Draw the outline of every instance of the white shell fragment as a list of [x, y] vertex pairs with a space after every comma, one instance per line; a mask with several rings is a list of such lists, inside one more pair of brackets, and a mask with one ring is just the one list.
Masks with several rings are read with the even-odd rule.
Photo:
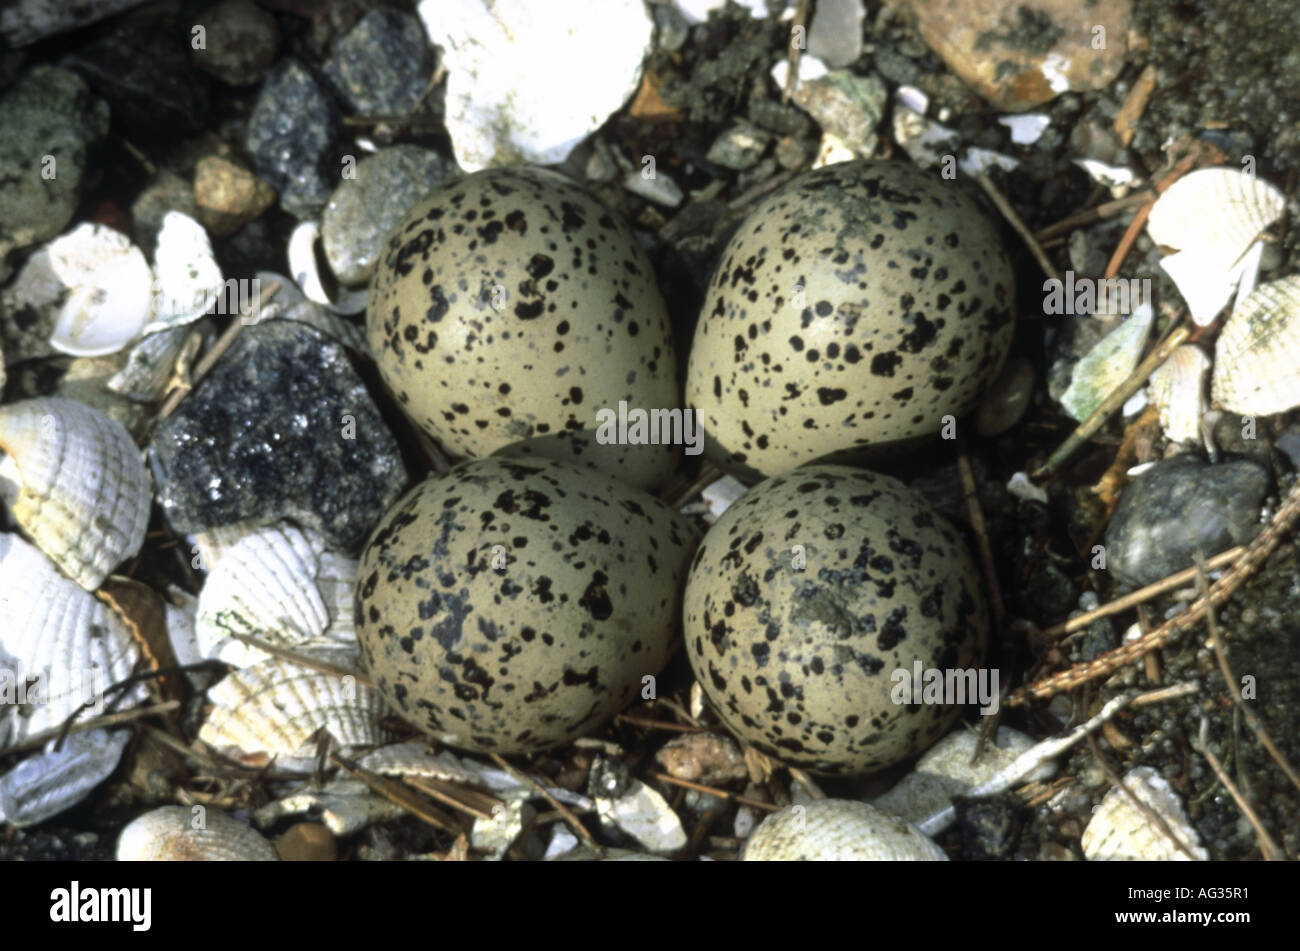
[[356, 314], [364, 310], [368, 299], [368, 289], [364, 288], [342, 291], [336, 296], [331, 296], [325, 287], [321, 274], [321, 261], [317, 251], [320, 234], [319, 225], [314, 221], [304, 221], [297, 226], [291, 234], [287, 250], [288, 263], [296, 283], [307, 299], [342, 314]]
[[43, 752], [25, 759], [0, 778], [0, 823], [21, 827], [35, 825], [76, 805], [115, 770], [130, 736], [130, 730], [92, 730], [68, 734], [61, 750], [55, 751], [56, 740], [51, 740]]
[[827, 799], [789, 807], [767, 816], [746, 842], [741, 858], [745, 861], [947, 861], [947, 855], [932, 840], [913, 825], [872, 805], [848, 800]]
[[332, 780], [319, 788], [309, 784], [257, 810], [253, 815], [254, 822], [260, 827], [270, 826], [284, 817], [306, 815], [322, 823], [336, 836], [342, 837], [359, 831], [370, 825], [407, 814], [402, 807], [375, 794], [363, 781], [346, 777]]
[[147, 335], [133, 346], [122, 369], [109, 378], [106, 384], [108, 389], [137, 402], [150, 403], [161, 399], [166, 393], [169, 384], [172, 380], [178, 363], [186, 351], [196, 352], [202, 339], [200, 332], [182, 326]]
[[1085, 421], [1133, 371], [1139, 362], [1154, 316], [1150, 302], [1144, 300], [1119, 326], [1100, 341], [1074, 367], [1070, 385], [1059, 401], [1064, 409], [1074, 420]]
[[255, 830], [215, 809], [202, 806], [163, 806], [134, 819], [122, 832], [117, 845], [116, 858], [120, 861], [277, 861], [278, 857], [271, 843]]
[[1283, 412], [1300, 404], [1300, 274], [1258, 286], [1228, 318], [1217, 340], [1212, 381], [1213, 400], [1228, 411], [1252, 415], [1265, 415]]
[[645, 848], [652, 852], [672, 852], [685, 846], [688, 839], [680, 819], [661, 794], [635, 778], [625, 793], [617, 799], [597, 798], [596, 803], [598, 814], [603, 825], [613, 826], [635, 839]]
[[[872, 800], [873, 805], [911, 822], [919, 823], [951, 803], [953, 797], [966, 795], [1012, 763], [1020, 755], [1034, 746], [1033, 738], [1008, 727], [999, 727], [994, 741], [986, 743], [980, 761], [972, 766], [971, 761], [978, 739], [978, 733], [959, 727], [928, 750], [908, 774], [886, 793]], [[1024, 781], [1049, 779], [1055, 771], [1055, 764], [1050, 762], [1026, 777]]]
[[[323, 727], [343, 750], [379, 745], [385, 739], [378, 723], [381, 711], [378, 693], [353, 678], [324, 673], [276, 657], [233, 672], [207, 691], [214, 708], [200, 731], [199, 738], [212, 747], [240, 758], [253, 760], [273, 756], [289, 768], [314, 759], [317, 733]], [[310, 651], [311, 657], [337, 664], [356, 663], [356, 655], [346, 650]]]
[[[238, 635], [248, 635], [276, 646], [292, 649], [305, 645], [356, 647], [351, 611], [358, 562], [326, 551], [323, 538], [286, 523], [276, 526], [259, 529], [240, 538], [210, 572], [200, 595], [195, 630], [200, 655], [242, 668], [269, 658], [268, 653], [239, 639]], [[340, 620], [337, 631], [332, 628], [334, 620]]]
[[1160, 262], [1178, 287], [1196, 323], [1208, 324], [1227, 303], [1241, 275], [1243, 257], [1264, 231], [1282, 215], [1286, 200], [1280, 191], [1270, 184], [1234, 168], [1220, 167], [1197, 170], [1179, 179], [1155, 202], [1146, 225], [1153, 242], [1177, 250]]
[[503, 804], [494, 808], [490, 818], [475, 818], [470, 835], [470, 843], [473, 848], [487, 853], [487, 857], [492, 860], [502, 859], [529, 822], [536, 816], [536, 810], [528, 804], [528, 794], [519, 794], [505, 799]]
[[748, 489], [739, 481], [732, 476], [727, 475], [710, 484], [702, 490], [702, 495], [707, 511], [705, 518], [711, 524], [725, 512], [728, 507], [745, 493]]
[[77, 356], [96, 356], [115, 353], [142, 331], [152, 311], [153, 275], [143, 254], [126, 236], [108, 226], [86, 223], [50, 243], [42, 253], [48, 254], [48, 273], [56, 282], [59, 308], [50, 342], [55, 349]]
[[954, 155], [960, 146], [960, 138], [956, 131], [926, 117], [921, 111], [904, 103], [900, 97], [895, 105], [892, 119], [894, 138], [913, 161], [923, 168], [930, 168], [940, 164], [944, 157]]
[[1205, 377], [1210, 367], [1210, 360], [1200, 348], [1194, 345], [1186, 344], [1177, 348], [1164, 363], [1151, 376], [1149, 386], [1151, 397], [1158, 408], [1160, 421], [1167, 438], [1174, 442], [1199, 442], [1201, 438], [1201, 416], [1205, 408], [1204, 387]]
[[146, 334], [185, 325], [208, 312], [220, 297], [223, 289], [223, 278], [206, 231], [200, 223], [179, 211], [169, 211], [164, 216], [154, 257], [157, 282], [151, 322], [143, 329]]
[[[58, 727], [85, 703], [91, 704], [81, 715], [88, 718], [106, 707], [105, 689], [131, 675], [140, 653], [122, 619], [109, 607], [60, 573], [47, 556], [15, 534], [0, 533], [0, 684], [0, 744], [15, 744], [29, 737]], [[138, 684], [111, 698], [117, 709], [128, 709], [145, 697], [144, 684]]]
[[1038, 141], [1051, 123], [1050, 115], [1038, 113], [1000, 115], [996, 121], [1008, 128], [1012, 143], [1020, 145], [1031, 145]]
[[121, 424], [101, 412], [70, 399], [46, 397], [0, 406], [0, 452], [8, 454], [0, 464], [0, 493], [21, 529], [72, 578], [88, 590], [95, 590], [114, 568], [141, 550], [152, 498], [151, 479], [129, 434]]
[[[1097, 808], [1082, 835], [1082, 849], [1086, 859], [1094, 861], [1137, 860], [1151, 861], [1190, 860], [1188, 854], [1178, 847], [1161, 828], [1143, 813], [1120, 788], [1111, 788]], [[1165, 821], [1171, 831], [1198, 860], [1208, 861], [1208, 856], [1177, 795], [1167, 781], [1152, 767], [1137, 767], [1123, 776], [1123, 783], [1132, 793]]]
[[[422, 0], [418, 9], [432, 43], [442, 49], [442, 63], [448, 70], [445, 121], [459, 165], [468, 173], [490, 166], [525, 162], [545, 165], [561, 162], [575, 146], [599, 128], [637, 90], [643, 58], [651, 46], [653, 21], [641, 0], [555, 0], [543, 4], [529, 0]], [[557, 64], [579, 62], [582, 69], [557, 68]]]

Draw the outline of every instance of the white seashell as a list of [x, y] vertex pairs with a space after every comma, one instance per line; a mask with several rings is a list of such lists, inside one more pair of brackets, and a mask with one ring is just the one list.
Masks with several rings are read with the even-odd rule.
[[745, 861], [947, 861], [947, 855], [934, 842], [911, 823], [866, 803], [847, 800], [827, 799], [801, 805], [789, 806], [766, 817], [746, 842], [741, 857]]
[[1113, 197], [1122, 197], [1135, 182], [1136, 177], [1131, 169], [1123, 166], [1116, 166], [1092, 159], [1076, 159], [1075, 164], [1079, 166], [1099, 184], [1111, 190]]
[[[305, 644], [319, 643], [325, 637], [342, 647], [356, 646], [351, 609], [358, 562], [324, 551], [325, 542], [318, 534], [305, 532], [286, 522], [244, 535], [225, 552], [219, 564], [212, 569], [200, 594], [195, 630], [200, 655], [244, 668], [267, 658], [269, 654], [240, 640], [238, 635], [251, 636], [274, 645], [292, 649]], [[339, 619], [338, 631], [331, 625]]]
[[[167, 591], [167, 597], [164, 607], [169, 641], [177, 664], [183, 666], [196, 664], [204, 660], [198, 648], [195, 626], [198, 604], [198, 598], [176, 585], [169, 585]], [[202, 673], [186, 673], [187, 678], [197, 689], [206, 689], [210, 682], [210, 676]]]
[[207, 313], [221, 296], [224, 285], [222, 275], [206, 231], [200, 223], [185, 214], [173, 210], [166, 213], [163, 219], [154, 258], [157, 282], [152, 318], [143, 331], [148, 334], [185, 325]]
[[[86, 702], [103, 702], [105, 689], [131, 675], [140, 653], [125, 624], [113, 610], [60, 573], [48, 557], [15, 534], [0, 534], [0, 658], [0, 735], [8, 734], [3, 742], [11, 744], [59, 726]], [[117, 709], [127, 709], [144, 699], [145, 686], [138, 684], [111, 698]], [[92, 706], [82, 716], [94, 714]]]
[[1050, 124], [1051, 118], [1047, 114], [1031, 113], [998, 116], [997, 121], [1009, 129], [1012, 143], [1020, 145], [1031, 145], [1039, 140]]
[[1007, 492], [1014, 497], [1027, 501], [1039, 502], [1045, 506], [1048, 502], [1048, 496], [1045, 490], [1033, 483], [1025, 472], [1015, 472], [1006, 485]]
[[1160, 264], [1177, 285], [1197, 325], [1207, 325], [1227, 303], [1240, 278], [1245, 264], [1243, 257], [1261, 235], [1285, 210], [1285, 198], [1276, 187], [1232, 167], [1217, 167], [1195, 171], [1179, 179], [1155, 201], [1147, 222], [1148, 233], [1156, 244], [1177, 249], [1177, 253], [1165, 257]]
[[475, 817], [470, 835], [470, 843], [473, 848], [487, 853], [490, 860], [501, 860], [525, 827], [536, 816], [536, 810], [528, 804], [528, 795], [522, 794], [506, 798], [502, 806], [494, 808], [490, 818]]
[[151, 315], [153, 275], [143, 254], [126, 236], [107, 226], [86, 223], [50, 243], [44, 253], [48, 253], [50, 274], [59, 282], [61, 300], [50, 343], [57, 350], [77, 356], [97, 356], [116, 352], [141, 332]]
[[[1175, 845], [1164, 831], [1141, 811], [1120, 788], [1111, 788], [1097, 808], [1082, 835], [1082, 848], [1086, 858], [1093, 861], [1136, 860], [1158, 861], [1167, 860], [1190, 860], [1188, 855]], [[1209, 858], [1177, 795], [1167, 781], [1152, 767], [1137, 767], [1123, 777], [1124, 786], [1167, 823], [1172, 833], [1199, 859], [1206, 862]]]
[[329, 781], [321, 789], [309, 785], [261, 808], [252, 816], [257, 826], [266, 827], [285, 817], [307, 815], [322, 823], [336, 836], [350, 835], [372, 824], [405, 815], [406, 811], [400, 806], [374, 794], [363, 781], [350, 778], [340, 778]]
[[914, 162], [924, 168], [930, 168], [939, 164], [945, 155], [955, 154], [960, 144], [959, 136], [955, 130], [927, 118], [922, 112], [900, 101], [895, 106], [892, 120], [895, 139]]
[[136, 818], [123, 829], [117, 845], [116, 858], [120, 861], [277, 861], [278, 857], [271, 843], [255, 830], [215, 809], [202, 806], [164, 806]]
[[1143, 301], [1119, 326], [1100, 341], [1074, 367], [1070, 385], [1060, 399], [1061, 406], [1071, 417], [1079, 421], [1087, 419], [1105, 400], [1136, 369], [1155, 315], [1149, 301]]
[[[324, 673], [275, 657], [231, 673], [207, 692], [214, 707], [198, 737], [210, 746], [254, 758], [264, 755], [279, 757], [282, 766], [286, 760], [310, 761], [315, 756], [315, 733], [324, 727], [342, 749], [377, 746], [386, 739], [378, 724], [381, 708], [378, 693], [353, 678]], [[359, 659], [354, 651], [333, 650], [298, 651], [339, 666], [356, 666]]]
[[684, 847], [688, 839], [680, 818], [662, 795], [639, 780], [634, 779], [624, 794], [617, 799], [596, 798], [597, 812], [603, 825], [614, 827], [635, 839], [645, 848], [653, 852], [670, 852]]
[[147, 335], [133, 346], [123, 367], [106, 382], [108, 389], [138, 402], [148, 403], [160, 400], [165, 394], [175, 372], [178, 361], [187, 350], [192, 358], [203, 338], [199, 331], [185, 327], [176, 327]]
[[995, 168], [1004, 171], [1014, 171], [1020, 164], [1018, 159], [990, 150], [979, 147], [971, 147], [966, 150], [958, 161], [958, 168], [967, 174], [985, 174]]
[[68, 734], [60, 751], [54, 750], [57, 740], [51, 740], [44, 751], [26, 759], [0, 778], [0, 823], [21, 827], [35, 825], [76, 805], [115, 770], [131, 734], [128, 730], [92, 730]]
[[1194, 345], [1187, 344], [1178, 347], [1152, 375], [1149, 384], [1151, 398], [1159, 409], [1159, 418], [1167, 438], [1174, 442], [1199, 442], [1201, 438], [1200, 422], [1204, 407], [1204, 380], [1210, 366], [1210, 360], [1200, 348]]
[[[1008, 766], [1020, 755], [1036, 745], [1031, 737], [1007, 727], [999, 727], [994, 742], [986, 743], [980, 762], [972, 766], [971, 761], [978, 739], [975, 732], [960, 727], [932, 746], [919, 760], [912, 771], [887, 792], [873, 799], [872, 804], [887, 812], [918, 824], [951, 803], [954, 796], [964, 796]], [[1048, 763], [1025, 778], [1025, 782], [1050, 778], [1056, 769], [1054, 763]]]
[[186, 536], [191, 548], [191, 565], [196, 570], [211, 572], [235, 544], [247, 535], [258, 531], [265, 527], [262, 522], [251, 519], [213, 528]]
[[113, 569], [141, 549], [152, 499], [151, 481], [134, 443], [122, 424], [79, 402], [59, 397], [43, 397], [0, 407], [0, 451], [9, 454], [0, 465], [0, 492], [19, 525], [66, 573], [88, 590], [95, 590]]
[[1300, 274], [1258, 286], [1227, 320], [1217, 340], [1212, 381], [1212, 395], [1215, 402], [1229, 411], [1251, 415], [1265, 415], [1283, 412], [1300, 404], [1300, 303]]
[[287, 250], [287, 257], [290, 269], [297, 284], [308, 299], [343, 314], [356, 314], [364, 310], [368, 299], [368, 290], [364, 288], [344, 291], [334, 298], [327, 292], [321, 277], [317, 246], [319, 239], [319, 225], [314, 221], [303, 221], [295, 228], [291, 235]]
[[733, 477], [728, 475], [721, 478], [704, 488], [702, 494], [707, 511], [705, 518], [711, 524], [724, 513], [729, 506], [743, 495], [748, 490], [743, 484]]

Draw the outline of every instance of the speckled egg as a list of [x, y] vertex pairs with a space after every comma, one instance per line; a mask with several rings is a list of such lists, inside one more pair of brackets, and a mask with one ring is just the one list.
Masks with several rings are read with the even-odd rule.
[[922, 670], [970, 668], [983, 658], [989, 623], [977, 569], [956, 530], [920, 495], [892, 477], [840, 466], [813, 466], [764, 481], [733, 503], [707, 532], [692, 562], [684, 597], [684, 635], [691, 666], [715, 712], [737, 736], [781, 761], [823, 773], [855, 774], [882, 769], [921, 751], [943, 734], [960, 712], [960, 706], [905, 702], [913, 698], [894, 693], [898, 671], [906, 671], [910, 685], [917, 660]]
[[496, 457], [464, 463], [411, 489], [386, 515], [369, 540], [359, 568], [355, 623], [363, 657], [383, 697], [412, 724], [450, 746], [481, 752], [517, 753], [555, 747], [595, 728], [635, 699], [668, 659], [676, 638], [681, 583], [695, 538], [689, 522], [656, 499], [609, 477], [545, 459], [526, 461]]
[[939, 432], [945, 415], [961, 416], [974, 406], [982, 389], [996, 377], [1009, 349], [1014, 328], [1012, 268], [994, 225], [956, 183], [897, 161], [853, 161], [806, 172], [759, 203], [728, 243], [708, 290], [690, 354], [685, 396], [707, 434], [706, 452], [724, 467], [750, 474], [775, 475], [835, 453], [855, 453]]
[[367, 315], [367, 340], [382, 377], [413, 421], [455, 454], [481, 458], [509, 446], [513, 452], [545, 456], [605, 471], [642, 488], [661, 484], [675, 467], [676, 446], [601, 444], [595, 437], [601, 408], [672, 408], [680, 405], [676, 363], [667, 312], [648, 259], [624, 221], [562, 175], [533, 167], [486, 169], [433, 192], [391, 235], [381, 254], [372, 283]]

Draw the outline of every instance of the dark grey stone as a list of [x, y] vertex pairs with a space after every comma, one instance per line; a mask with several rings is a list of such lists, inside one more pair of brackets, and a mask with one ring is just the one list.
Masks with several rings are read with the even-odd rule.
[[1260, 506], [1270, 484], [1268, 472], [1258, 464], [1243, 459], [1214, 466], [1187, 455], [1161, 461], [1133, 481], [1124, 492], [1107, 529], [1105, 540], [1107, 566], [1122, 587], [1135, 589], [1192, 566], [1198, 549], [1206, 558], [1231, 547], [1248, 542], [1258, 531]]
[[89, 146], [106, 134], [110, 123], [108, 105], [91, 94], [86, 84], [75, 74], [61, 68], [43, 65], [34, 67], [0, 98], [0, 209], [0, 266], [7, 252], [41, 242], [58, 235], [70, 221], [79, 202]]
[[[262, 88], [248, 124], [245, 143], [259, 174], [277, 189], [283, 209], [301, 218], [311, 217], [318, 213], [328, 199], [331, 191], [331, 176], [325, 169], [330, 147], [337, 134], [337, 116], [329, 95], [302, 64], [287, 57], [267, 79]], [[340, 170], [332, 170], [332, 179], [337, 179]]]
[[[151, 460], [164, 513], [175, 531], [189, 533], [250, 519], [266, 524], [288, 517], [323, 534], [335, 549], [355, 554], [409, 479], [396, 444], [342, 345], [295, 321], [271, 320], [246, 328], [214, 369], [159, 428], [151, 447]], [[355, 418], [354, 438], [345, 438], [345, 415]]]
[[388, 7], [383, 7], [371, 11], [337, 42], [331, 55], [324, 65], [325, 75], [355, 112], [366, 115], [405, 115], [418, 105], [432, 71], [433, 51], [418, 20], [413, 16]]

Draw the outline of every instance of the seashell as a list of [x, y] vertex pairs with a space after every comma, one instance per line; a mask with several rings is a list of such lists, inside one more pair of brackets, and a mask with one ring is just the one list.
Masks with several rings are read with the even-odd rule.
[[[140, 653], [126, 626], [113, 610], [60, 573], [48, 557], [16, 535], [0, 533], [0, 615], [4, 620], [0, 634], [0, 735], [7, 734], [4, 743], [12, 744], [59, 726], [86, 702], [102, 701], [105, 688], [131, 675]], [[112, 698], [117, 709], [127, 709], [145, 697], [145, 686], [139, 683]]]
[[652, 852], [672, 852], [686, 846], [688, 839], [680, 818], [661, 794], [639, 780], [633, 779], [626, 791], [616, 799], [600, 797], [596, 799], [597, 812], [603, 827], [616, 829], [633, 838], [644, 848]]
[[1185, 344], [1177, 348], [1164, 363], [1152, 375], [1149, 382], [1150, 396], [1159, 409], [1159, 418], [1167, 438], [1174, 442], [1199, 442], [1201, 438], [1201, 415], [1204, 409], [1204, 380], [1210, 365], [1209, 357], [1196, 345]]
[[255, 830], [215, 809], [197, 805], [190, 808], [179, 806], [164, 806], [139, 816], [124, 828], [118, 841], [116, 856], [118, 861], [277, 861], [278, 857], [272, 844]]
[[308, 815], [324, 824], [329, 831], [337, 836], [350, 835], [370, 825], [407, 814], [403, 807], [376, 795], [362, 779], [340, 778], [329, 781], [322, 788], [309, 784], [257, 810], [253, 815], [254, 822], [261, 827], [267, 827], [286, 817]]
[[202, 341], [202, 334], [197, 330], [185, 327], [177, 327], [148, 335], [133, 346], [122, 369], [109, 378], [106, 384], [108, 389], [137, 402], [150, 403], [162, 399], [178, 368], [188, 369]]
[[835, 799], [824, 799], [800, 805], [789, 806], [768, 816], [746, 841], [741, 857], [743, 861], [947, 861], [947, 855], [931, 839], [910, 823], [867, 803]]
[[1285, 197], [1276, 187], [1229, 166], [1198, 170], [1181, 178], [1157, 199], [1148, 219], [1147, 230], [1154, 243], [1178, 250], [1161, 260], [1161, 265], [1178, 287], [1197, 325], [1207, 325], [1228, 302], [1247, 262], [1243, 258], [1262, 233], [1280, 217], [1285, 208]]
[[324, 550], [324, 541], [319, 535], [302, 531], [288, 522], [248, 533], [233, 544], [210, 572], [199, 598], [195, 632], [200, 655], [243, 668], [268, 658], [267, 652], [239, 640], [239, 635], [249, 636], [289, 649], [326, 639], [340, 646], [356, 646], [352, 607], [358, 562]]
[[470, 846], [486, 854], [488, 860], [501, 860], [527, 825], [531, 823], [537, 812], [529, 803], [527, 793], [506, 798], [501, 808], [495, 808], [489, 818], [476, 817], [470, 835]]
[[0, 824], [7, 823], [19, 828], [37, 824], [74, 806], [114, 772], [131, 734], [128, 730], [93, 730], [68, 734], [61, 750], [54, 750], [57, 740], [51, 740], [44, 751], [26, 759], [0, 778]]
[[184, 326], [208, 312], [221, 296], [224, 285], [222, 275], [206, 231], [200, 223], [182, 212], [171, 210], [164, 215], [153, 260], [157, 283], [153, 304], [152, 318], [143, 330], [144, 334], [153, 334], [163, 330]]
[[211, 572], [230, 549], [244, 537], [265, 527], [262, 522], [250, 519], [212, 528], [189, 535], [186, 539], [190, 542], [192, 557], [191, 564], [194, 569], [200, 571]]
[[1285, 209], [1285, 198], [1281, 191], [1269, 183], [1234, 168], [1223, 166], [1194, 171], [1180, 178], [1157, 199], [1147, 219], [1147, 231], [1156, 244], [1179, 249], [1199, 248], [1217, 251], [1227, 266], [1234, 264], [1257, 238], [1280, 217]]
[[[968, 796], [971, 790], [985, 783], [1036, 744], [1031, 737], [1007, 727], [999, 727], [994, 742], [988, 743], [978, 764], [970, 763], [979, 737], [975, 732], [962, 728], [953, 731], [929, 749], [910, 772], [887, 792], [872, 799], [872, 805], [918, 825], [950, 804], [955, 796]], [[1049, 779], [1055, 771], [1055, 765], [1049, 762], [1025, 778], [1024, 782]]]
[[[1135, 805], [1122, 789], [1112, 787], [1097, 808], [1082, 835], [1082, 848], [1086, 859], [1094, 861], [1137, 860], [1190, 860], [1188, 855], [1175, 845], [1166, 833]], [[1167, 781], [1152, 767], [1137, 767], [1123, 776], [1123, 783], [1132, 793], [1165, 821], [1174, 835], [1199, 859], [1206, 862], [1209, 858], [1177, 795]]]
[[126, 236], [108, 226], [86, 223], [53, 241], [41, 253], [48, 254], [48, 274], [56, 283], [47, 285], [47, 305], [58, 301], [58, 311], [49, 343], [57, 350], [77, 356], [96, 356], [115, 353], [142, 331], [152, 312], [153, 275], [143, 254]]
[[1155, 315], [1149, 301], [1144, 301], [1122, 323], [1093, 347], [1074, 367], [1070, 385], [1060, 399], [1061, 406], [1071, 417], [1079, 421], [1086, 420], [1133, 371], [1138, 363]]
[[327, 291], [321, 277], [320, 259], [318, 255], [319, 225], [314, 221], [303, 221], [292, 232], [287, 250], [287, 258], [291, 272], [297, 284], [308, 299], [341, 314], [356, 314], [364, 310], [368, 299], [368, 289], [340, 290], [334, 297]]
[[1226, 410], [1249, 415], [1266, 415], [1283, 412], [1300, 404], [1300, 300], [1300, 275], [1293, 275], [1257, 287], [1228, 318], [1217, 340], [1212, 381], [1212, 399]]
[[11, 507], [17, 523], [56, 564], [87, 590], [93, 590], [124, 560], [137, 554], [142, 544], [152, 501], [151, 481], [134, 443], [122, 424], [79, 402], [59, 397], [43, 397], [0, 407], [0, 449], [9, 455], [0, 464], [0, 494]]
[[[214, 706], [198, 737], [210, 746], [241, 758], [258, 760], [266, 756], [279, 757], [283, 766], [285, 760], [311, 761], [315, 756], [315, 733], [324, 727], [342, 748], [379, 746], [386, 738], [378, 723], [382, 710], [377, 692], [352, 678], [322, 672], [275, 657], [231, 673], [207, 692]], [[336, 649], [299, 650], [300, 653], [337, 665], [356, 666], [359, 658], [356, 652]]]

